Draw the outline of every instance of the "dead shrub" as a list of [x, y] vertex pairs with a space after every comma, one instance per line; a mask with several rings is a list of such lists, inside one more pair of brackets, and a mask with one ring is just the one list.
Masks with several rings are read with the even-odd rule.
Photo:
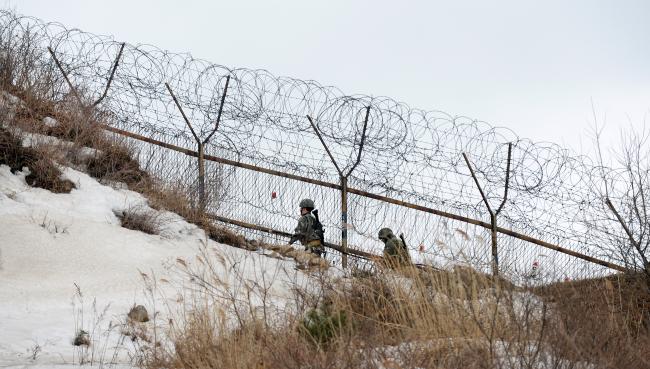
[[89, 333], [83, 330], [79, 330], [75, 336], [73, 343], [74, 346], [90, 346], [91, 342], [90, 338]]
[[0, 60], [0, 87], [4, 90], [19, 97], [26, 102], [38, 101], [43, 102], [38, 106], [52, 105], [53, 97], [57, 92], [56, 81], [58, 77], [57, 72], [48, 67], [47, 63], [43, 63], [42, 54], [43, 49], [34, 38], [34, 34], [26, 33], [19, 39], [11, 39], [11, 43], [6, 43], [0, 40], [1, 45]]
[[647, 355], [647, 347], [650, 347], [650, 298], [644, 274], [618, 274], [610, 277], [559, 283], [535, 289], [537, 293], [551, 303], [554, 313], [550, 322], [554, 334], [550, 336], [548, 342], [555, 354], [573, 361], [584, 361], [593, 363], [604, 368], [641, 368], [650, 367], [650, 359]]
[[35, 147], [23, 147], [21, 139], [6, 129], [0, 128], [0, 163], [9, 166], [12, 173], [22, 170], [25, 167], [29, 168], [30, 173], [25, 178], [26, 182], [31, 186], [45, 189], [57, 193], [68, 193], [75, 188], [74, 183], [66, 179], [61, 179], [62, 173], [53, 159], [56, 150], [45, 146]]
[[[282, 368], [355, 368], [362, 367], [359, 359], [362, 355], [350, 345], [344, 346], [337, 342], [336, 349], [327, 352], [320, 350], [309, 342], [308, 338], [289, 325], [277, 330], [272, 329], [256, 321], [242, 322], [242, 325], [233, 330], [226, 329], [223, 322], [218, 321], [213, 314], [204, 310], [189, 312], [185, 319], [184, 327], [173, 334], [173, 347], [169, 350], [157, 350], [155, 355], [148, 355], [143, 363], [143, 367], [149, 369], [160, 369], [164, 368], [181, 369], [189, 368], [242, 369], [257, 368], [261, 369]], [[345, 356], [341, 353], [345, 351], [349, 351]]]
[[195, 223], [201, 220], [200, 214], [197, 209], [193, 208], [187, 194], [182, 190], [181, 186], [173, 187], [165, 187], [158, 181], [152, 178], [149, 181], [143, 182], [138, 185], [133, 186], [132, 190], [143, 194], [148, 200], [150, 207], [157, 210], [166, 210], [175, 213], [179, 215], [191, 223]]
[[162, 225], [161, 224], [162, 222], [159, 213], [152, 211], [148, 211], [138, 206], [119, 211], [114, 211], [114, 213], [121, 223], [121, 226], [128, 229], [139, 231], [152, 235], [156, 235], [160, 233]]
[[143, 323], [149, 321], [149, 315], [147, 309], [142, 305], [134, 305], [130, 310], [127, 315], [130, 321], [135, 322]]
[[[214, 368], [360, 368], [382, 367], [391, 368], [413, 367], [444, 368], [451, 367], [494, 368], [499, 361], [499, 355], [512, 355], [516, 349], [512, 347], [501, 349], [506, 353], [501, 354], [494, 347], [504, 339], [515, 340], [519, 348], [531, 346], [530, 338], [539, 332], [533, 329], [531, 335], [521, 334], [520, 338], [503, 330], [488, 339], [481, 329], [487, 330], [492, 317], [488, 313], [494, 311], [492, 302], [480, 300], [476, 294], [469, 295], [465, 287], [437, 289], [435, 277], [430, 275], [426, 284], [420, 271], [415, 270], [406, 276], [391, 271], [381, 270], [375, 275], [336, 281], [320, 279], [317, 287], [306, 289], [298, 286], [293, 304], [298, 308], [279, 319], [279, 325], [260, 320], [249, 321], [238, 319], [234, 327], [226, 327], [224, 316], [209, 309], [230, 294], [225, 291], [216, 292], [214, 288], [228, 289], [228, 285], [211, 284], [206, 295], [198, 299], [183, 323], [174, 325], [168, 337], [173, 344], [171, 349], [145, 359], [144, 367], [148, 369], [209, 367]], [[203, 275], [193, 280], [210, 281], [210, 277]], [[506, 313], [497, 323], [509, 319]], [[240, 307], [241, 301], [236, 299], [232, 302]], [[451, 294], [442, 296], [441, 289]], [[201, 271], [211, 270], [201, 265]], [[244, 310], [256, 310], [252, 305]], [[476, 305], [469, 309], [468, 304]]]
[[148, 173], [142, 170], [137, 160], [133, 159], [133, 155], [132, 150], [125, 146], [117, 143], [113, 143], [95, 147], [99, 150], [96, 155], [90, 158], [86, 164], [88, 174], [95, 178], [122, 182], [130, 186], [136, 186], [150, 179]]
[[40, 129], [44, 134], [56, 137], [68, 141], [72, 142], [82, 147], [95, 147], [97, 142], [104, 133], [99, 126], [78, 108], [72, 107], [67, 107], [70, 110], [60, 111], [46, 116], [55, 119], [56, 124], [50, 127], [43, 124], [43, 117], [39, 121]]
[[208, 237], [216, 242], [225, 244], [240, 248], [245, 248], [247, 243], [246, 239], [242, 236], [224, 227], [220, 227], [215, 225], [211, 223], [207, 220], [203, 220], [199, 226], [203, 228], [207, 233]]
[[36, 160], [36, 158], [33, 152], [23, 147], [22, 142], [20, 138], [4, 128], [0, 128], [0, 163], [9, 166], [12, 172], [20, 171], [24, 167], [28, 167], [30, 163]]
[[30, 174], [25, 177], [26, 182], [31, 186], [46, 189], [54, 193], [70, 193], [72, 189], [76, 188], [75, 184], [69, 180], [60, 178], [62, 173], [51, 159], [43, 157], [41, 157], [29, 165]]
[[[97, 153], [89, 158], [71, 158], [72, 162], [86, 165], [88, 174], [95, 178], [123, 182], [130, 186], [138, 185], [150, 179], [148, 173], [140, 169], [140, 165], [134, 157], [133, 149], [120, 140], [109, 137], [98, 122], [103, 113], [93, 108], [82, 107], [75, 101], [65, 100], [57, 104], [32, 98], [25, 100], [24, 107], [17, 112], [15, 124], [25, 130], [55, 137], [72, 143], [78, 148], [86, 147], [96, 149]], [[56, 124], [52, 126], [43, 125], [43, 119], [47, 117], [56, 119]]]
[[204, 311], [199, 311], [188, 314], [183, 330], [173, 337], [173, 351], [163, 354], [159, 351], [152, 361], [145, 362], [144, 366], [150, 369], [157, 368], [256, 368], [258, 364], [264, 362], [261, 357], [264, 352], [259, 341], [255, 339], [253, 331], [243, 326], [237, 333], [220, 335], [222, 328], [212, 315]]
[[16, 124], [30, 126], [35, 128], [41, 125], [42, 120], [46, 117], [55, 117], [57, 109], [56, 103], [51, 100], [39, 97], [30, 92], [17, 90], [19, 91], [13, 91], [16, 97], [20, 98], [24, 102], [17, 109], [15, 115]]

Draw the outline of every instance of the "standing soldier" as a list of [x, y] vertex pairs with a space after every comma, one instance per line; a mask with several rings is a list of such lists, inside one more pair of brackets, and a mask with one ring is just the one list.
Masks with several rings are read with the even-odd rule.
[[390, 228], [382, 228], [379, 232], [378, 237], [385, 245], [383, 252], [385, 261], [391, 266], [403, 265], [407, 265], [411, 263], [410, 256], [404, 242], [396, 237]]
[[321, 223], [318, 218], [318, 212], [315, 208], [313, 200], [309, 199], [302, 199], [299, 204], [301, 216], [299, 220], [298, 225], [295, 229], [295, 232], [288, 243], [292, 245], [295, 241], [299, 241], [304, 246], [306, 251], [309, 251], [319, 256], [323, 253], [324, 231]]

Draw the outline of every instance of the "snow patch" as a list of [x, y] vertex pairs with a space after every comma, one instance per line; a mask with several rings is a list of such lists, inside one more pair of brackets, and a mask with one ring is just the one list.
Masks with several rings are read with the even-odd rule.
[[50, 117], [45, 117], [44, 119], [43, 117], [42, 123], [46, 126], [52, 128], [58, 126], [59, 122], [55, 119]]
[[[269, 296], [280, 304], [292, 296], [291, 287], [294, 283], [308, 284], [308, 275], [296, 270], [292, 261], [279, 260], [214, 242], [208, 239], [204, 231], [175, 214], [150, 208], [142, 195], [126, 189], [116, 189], [99, 183], [85, 173], [64, 166], [62, 176], [77, 185], [69, 194], [55, 194], [43, 189], [29, 187], [25, 181], [26, 172], [11, 173], [8, 166], [1, 165], [0, 173], [0, 366], [18, 366], [49, 367], [78, 362], [81, 350], [71, 344], [77, 329], [94, 331], [92, 349], [111, 348], [106, 355], [110, 356], [116, 351], [117, 363], [130, 365], [128, 350], [119, 343], [125, 341], [120, 332], [129, 310], [135, 303], [151, 307], [154, 298], [159, 309], [176, 302], [177, 286], [159, 283], [162, 292], [155, 296], [146, 290], [141, 272], [152, 278], [172, 280], [179, 275], [171, 267], [178, 258], [191, 264], [202, 248], [208, 249], [224, 261], [215, 265], [216, 272], [229, 285], [243, 290], [247, 281], [252, 284], [263, 280], [269, 287]], [[151, 235], [123, 228], [115, 212], [136, 208], [157, 213], [161, 220], [161, 234]], [[161, 313], [150, 325], [165, 319]]]

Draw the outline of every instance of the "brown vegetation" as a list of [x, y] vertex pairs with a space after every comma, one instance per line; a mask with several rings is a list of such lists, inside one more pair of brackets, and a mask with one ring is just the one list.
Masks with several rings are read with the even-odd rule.
[[[437, 368], [650, 368], [647, 350], [650, 346], [649, 301], [647, 286], [636, 278], [625, 276], [558, 284], [537, 288], [516, 287], [507, 281], [492, 278], [467, 267], [450, 271], [418, 270], [414, 268], [386, 269], [337, 280], [325, 275], [312, 279], [313, 286], [292, 286], [294, 294], [283, 310], [274, 306], [263, 281], [244, 280], [248, 290], [244, 301], [231, 292], [232, 287], [218, 279], [210, 260], [203, 256], [202, 262], [206, 275], [190, 270], [185, 271], [194, 285], [195, 298], [168, 329], [163, 343], [153, 341], [144, 351], [142, 366], [147, 369], [242, 368], [409, 368], [414, 367]], [[1, 62], [0, 78], [1, 88], [20, 97], [24, 103], [15, 112], [13, 123], [22, 130], [58, 137], [72, 143], [54, 148], [45, 146], [23, 147], [21, 139], [8, 129], [0, 127], [0, 162], [15, 171], [29, 167], [28, 184], [58, 192], [69, 192], [75, 184], [60, 179], [61, 173], [52, 157], [61, 156], [84, 168], [95, 178], [122, 182], [146, 196], [153, 207], [175, 212], [204, 229], [212, 240], [248, 249], [249, 241], [227, 229], [215, 226], [200, 212], [195, 209], [182, 189], [167, 188], [140, 168], [131, 147], [102, 130], [100, 124], [109, 119], [100, 112], [79, 105], [70, 93], [56, 103], [52, 71], [32, 64], [27, 40], [25, 55], [10, 55]], [[155, 222], [134, 212], [126, 211], [119, 214], [124, 226], [155, 234]], [[74, 344], [88, 345], [87, 332], [79, 331]], [[94, 155], [81, 156], [79, 148], [95, 148]], [[50, 126], [42, 124], [45, 117], [55, 118], [58, 124]], [[263, 315], [256, 313], [261, 306]]]
[[647, 354], [647, 347], [650, 347], [650, 296], [644, 274], [617, 274], [608, 277], [553, 284], [535, 289], [540, 296], [553, 304], [556, 310], [554, 320], [555, 336], [550, 339], [560, 355], [574, 361], [589, 361], [598, 363], [599, 367], [612, 368], [642, 368], [650, 366], [650, 359]]
[[[650, 343], [650, 331], [638, 318], [648, 312], [637, 303], [647, 296], [643, 283], [621, 276], [599, 280], [561, 283], [540, 288], [516, 287], [508, 283], [501, 284], [478, 272], [419, 270], [405, 267], [397, 272], [385, 269], [346, 279], [316, 278], [310, 288], [295, 286], [295, 294], [289, 303], [291, 309], [273, 310], [271, 303], [263, 303], [262, 310], [275, 313], [261, 316], [254, 313], [261, 302], [228, 300], [228, 285], [211, 282], [210, 273], [198, 275], [184, 264], [189, 276], [202, 283], [204, 293], [195, 296], [194, 304], [179, 316], [165, 334], [170, 345], [148, 356], [144, 363], [145, 369], [226, 368], [413, 368], [645, 368], [649, 365], [646, 349]], [[226, 304], [240, 312], [234, 322], [228, 318]], [[252, 287], [248, 295], [258, 296], [265, 293]], [[210, 265], [210, 259], [204, 258], [201, 265]]]
[[140, 207], [132, 207], [122, 211], [116, 211], [114, 212], [120, 221], [122, 227], [129, 229], [143, 232], [152, 235], [159, 234], [161, 229], [161, 219], [158, 213], [144, 210]]
[[26, 182], [31, 186], [46, 189], [56, 193], [68, 193], [75, 188], [74, 183], [66, 179], [61, 179], [62, 172], [51, 158], [51, 149], [43, 146], [39, 147], [23, 147], [21, 138], [4, 128], [0, 128], [0, 163], [9, 166], [12, 172], [20, 171], [25, 167], [29, 168], [29, 173], [25, 178]]

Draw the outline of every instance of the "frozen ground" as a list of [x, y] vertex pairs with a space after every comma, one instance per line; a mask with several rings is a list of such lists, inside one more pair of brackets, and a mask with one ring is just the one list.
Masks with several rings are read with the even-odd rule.
[[[216, 265], [224, 280], [260, 278], [265, 272], [265, 283], [271, 285], [270, 295], [278, 299], [290, 294], [288, 286], [306, 281], [305, 274], [294, 269], [293, 262], [269, 258], [263, 254], [241, 250], [207, 240], [202, 230], [169, 212], [159, 213], [163, 229], [160, 235], [150, 235], [123, 228], [113, 212], [133, 208], [152, 212], [140, 194], [103, 185], [81, 172], [68, 168], [64, 168], [64, 177], [73, 181], [77, 187], [69, 194], [54, 194], [45, 190], [28, 186], [24, 179], [26, 172], [12, 174], [7, 166], [0, 166], [0, 366], [46, 368], [76, 365], [85, 354], [72, 344], [76, 331], [83, 328], [93, 334], [96, 341], [92, 352], [87, 352], [86, 360], [129, 366], [133, 347], [119, 335], [119, 324], [125, 322], [128, 309], [136, 303], [145, 305], [151, 311], [154, 302], [160, 306], [175, 301], [173, 287], [167, 286], [167, 293], [148, 294], [140, 272], [160, 278], [174, 279], [170, 266], [178, 259], [193, 260], [202, 247], [222, 256], [226, 263]], [[162, 294], [170, 298], [160, 302]]]
[[[152, 312], [160, 312], [154, 319], [156, 323], [168, 321], [168, 310], [180, 306], [179, 284], [186, 283], [177, 265], [188, 264], [195, 270], [202, 269], [196, 256], [206, 250], [220, 261], [212, 264], [220, 280], [227, 286], [232, 300], [247, 299], [255, 304], [279, 307], [292, 299], [292, 287], [308, 285], [312, 278], [296, 269], [294, 261], [271, 258], [269, 251], [251, 252], [216, 243], [206, 238], [204, 231], [169, 212], [156, 212], [162, 227], [158, 236], [122, 228], [115, 213], [130, 209], [147, 212], [155, 212], [141, 195], [117, 186], [107, 186], [74, 169], [63, 168], [63, 176], [77, 184], [71, 194], [54, 194], [48, 191], [28, 186], [25, 182], [26, 171], [12, 174], [7, 166], [0, 166], [0, 367], [40, 369], [69, 369], [83, 361], [88, 365], [125, 369], [134, 367], [133, 357], [138, 347], [122, 334], [128, 311], [135, 304], [143, 304]], [[71, 344], [80, 328], [88, 331], [93, 341], [89, 349], [81, 349]], [[24, 145], [40, 142], [61, 143], [55, 138], [29, 134], [24, 139]], [[158, 282], [154, 293], [147, 290], [143, 274]], [[264, 290], [264, 297], [249, 294], [251, 284]], [[370, 358], [370, 364], [379, 367], [394, 367], [377, 362]], [[341, 275], [340, 271], [330, 268], [329, 275]], [[154, 322], [143, 324], [143, 329], [151, 329]], [[8, 97], [0, 93], [0, 105]], [[387, 347], [387, 356], [397, 348]], [[398, 278], [396, 282], [406, 285], [406, 281]]]

